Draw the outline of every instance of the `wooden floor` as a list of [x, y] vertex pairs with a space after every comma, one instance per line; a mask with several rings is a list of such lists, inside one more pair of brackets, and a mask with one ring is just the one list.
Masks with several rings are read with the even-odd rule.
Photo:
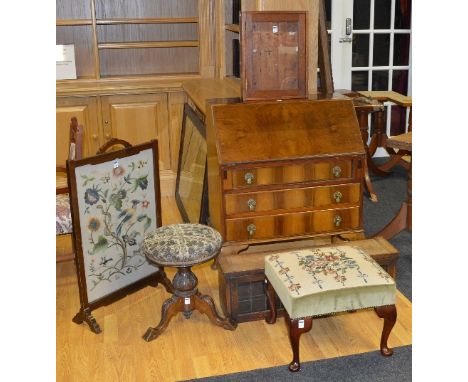
[[[99, 335], [93, 334], [85, 324], [81, 325], [74, 324], [71, 320], [80, 307], [76, 275], [73, 262], [57, 264], [56, 317], [57, 381], [174, 381], [218, 375], [289, 364], [292, 356], [285, 326], [282, 318], [274, 325], [268, 325], [262, 321], [243, 323], [233, 332], [211, 325], [207, 317], [195, 311], [188, 321], [180, 314], [171, 321], [166, 331], [157, 339], [148, 343], [141, 338], [148, 326], [155, 326], [159, 322], [161, 305], [168, 296], [163, 287], [147, 287], [110, 305], [93, 311], [94, 316], [104, 331]], [[315, 320], [312, 331], [302, 336], [300, 345], [301, 361], [309, 361], [378, 350], [383, 321], [378, 318], [372, 310], [355, 312]], [[398, 292], [397, 299], [398, 319], [389, 339], [389, 346], [396, 347], [411, 344], [412, 312], [411, 302]], [[219, 308], [217, 271], [212, 271], [208, 263], [193, 268], [199, 280], [199, 288], [201, 292], [212, 296]], [[163, 225], [181, 221], [174, 199], [163, 197]], [[170, 279], [174, 274], [174, 270], [166, 269]]]

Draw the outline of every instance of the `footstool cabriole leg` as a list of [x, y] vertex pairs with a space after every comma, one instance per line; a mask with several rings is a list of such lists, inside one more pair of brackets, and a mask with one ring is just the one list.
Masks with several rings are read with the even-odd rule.
[[270, 307], [269, 315], [267, 312], [265, 315], [265, 321], [269, 324], [274, 324], [276, 321], [277, 316], [276, 299], [276, 292], [275, 292], [273, 287], [269, 281], [267, 277], [265, 277], [265, 288], [269, 309]]
[[293, 355], [293, 359], [289, 365], [289, 370], [292, 372], [296, 372], [300, 370], [299, 349], [299, 341], [302, 334], [307, 332], [311, 330], [312, 326], [312, 317], [308, 317], [302, 318], [292, 319], [287, 316], [286, 319], [289, 325], [289, 334]]
[[390, 333], [392, 329], [395, 324], [397, 317], [397, 311], [395, 305], [390, 305], [386, 306], [382, 306], [374, 308], [376, 313], [379, 317], [384, 319], [384, 323], [381, 338], [380, 347], [380, 351], [383, 356], [390, 356], [393, 354], [393, 350], [387, 346], [387, 341]]

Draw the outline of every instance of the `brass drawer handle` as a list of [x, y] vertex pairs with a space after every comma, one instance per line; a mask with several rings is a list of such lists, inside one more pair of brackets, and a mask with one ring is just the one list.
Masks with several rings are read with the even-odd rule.
[[333, 175], [337, 178], [341, 176], [342, 170], [340, 166], [336, 166], [334, 167], [333, 167], [332, 171]]
[[247, 205], [249, 209], [249, 211], [254, 211], [256, 207], [256, 201], [254, 199], [250, 199], [247, 201]]
[[341, 216], [338, 215], [334, 217], [334, 223], [336, 227], [339, 227], [341, 224], [343, 220]]
[[245, 174], [244, 178], [247, 184], [249, 184], [249, 185], [253, 183], [255, 177], [253, 173], [248, 172], [248, 173]]
[[249, 233], [249, 238], [252, 238], [256, 231], [256, 227], [255, 224], [249, 224], [247, 227], [248, 235]]
[[333, 197], [336, 203], [340, 203], [343, 196], [341, 192], [340, 191], [336, 191], [335, 193], [334, 191]]

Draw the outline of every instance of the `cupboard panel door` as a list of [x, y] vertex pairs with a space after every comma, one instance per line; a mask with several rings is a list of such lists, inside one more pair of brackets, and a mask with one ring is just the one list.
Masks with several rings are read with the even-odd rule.
[[64, 164], [68, 156], [69, 146], [69, 133], [71, 118], [76, 117], [79, 124], [82, 124], [84, 128], [83, 139], [83, 156], [87, 156], [94, 155], [97, 151], [99, 147], [98, 111], [96, 97], [59, 97], [56, 101], [56, 164]]
[[108, 140], [113, 137], [129, 141], [132, 145], [146, 142], [152, 139], [158, 139], [159, 145], [159, 149], [160, 169], [170, 169], [171, 160], [169, 124], [168, 115], [167, 94], [147, 94], [143, 95], [118, 95], [114, 96], [102, 97], [103, 127], [104, 140]]

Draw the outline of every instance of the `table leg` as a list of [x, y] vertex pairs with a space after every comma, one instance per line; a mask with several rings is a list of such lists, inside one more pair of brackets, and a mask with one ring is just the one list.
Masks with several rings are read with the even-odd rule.
[[411, 232], [412, 230], [412, 165], [410, 161], [410, 165], [408, 173], [407, 192], [407, 200], [403, 202], [397, 215], [380, 231], [372, 237], [381, 236], [388, 240], [405, 229]]
[[367, 153], [366, 158], [366, 162], [364, 166], [364, 184], [365, 188], [369, 194], [371, 201], [376, 202], [378, 201], [377, 195], [374, 191], [369, 174], [368, 167], [367, 163], [372, 160], [369, 154], [367, 146], [368, 134], [368, 116], [369, 112], [364, 110], [360, 111], [356, 110], [357, 112], [360, 128], [362, 140]]

